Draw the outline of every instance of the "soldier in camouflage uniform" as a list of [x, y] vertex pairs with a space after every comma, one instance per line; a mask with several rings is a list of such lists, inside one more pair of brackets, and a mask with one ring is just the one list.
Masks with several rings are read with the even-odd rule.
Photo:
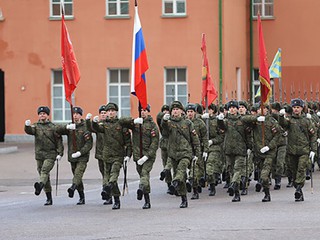
[[104, 139], [103, 158], [105, 163], [104, 184], [103, 190], [101, 194], [104, 198], [108, 198], [110, 196], [114, 196], [114, 204], [112, 207], [113, 210], [120, 209], [120, 196], [121, 194], [118, 185], [118, 177], [124, 161], [128, 162], [132, 154], [132, 144], [128, 142], [131, 137], [129, 130], [125, 128], [121, 125], [117, 116], [118, 110], [118, 106], [114, 103], [108, 103], [106, 106], [108, 117], [104, 122], [99, 124], [99, 117], [95, 116], [93, 119], [92, 126], [95, 131], [100, 132], [104, 134]]
[[[165, 167], [167, 163], [168, 155], [167, 147], [168, 141], [168, 134], [164, 131], [163, 130], [161, 126], [161, 122], [164, 115], [164, 114], [169, 113], [169, 106], [165, 104], [165, 105], [162, 106], [161, 110], [162, 111], [158, 113], [156, 118], [157, 120], [157, 124], [159, 128], [161, 135], [160, 142], [161, 156], [163, 167]], [[167, 193], [171, 195], [172, 195], [175, 193], [170, 190], [172, 179], [171, 169], [170, 171], [168, 171], [165, 170], [160, 173], [160, 180], [163, 181], [164, 179], [167, 184], [168, 188]]]
[[[199, 195], [198, 191], [199, 185], [199, 181], [204, 175], [204, 160], [206, 160], [208, 155], [208, 137], [207, 130], [206, 126], [204, 122], [200, 117], [196, 117], [196, 105], [194, 104], [188, 104], [186, 107], [186, 111], [187, 117], [193, 124], [199, 139], [201, 152], [199, 156], [196, 164], [192, 163], [191, 169], [189, 173], [190, 178], [189, 181], [190, 187], [192, 186], [193, 190], [193, 194], [191, 198], [192, 200], [195, 199], [199, 199]], [[187, 188], [188, 190], [188, 185]]]
[[[281, 128], [278, 145], [277, 149], [276, 158], [274, 158], [272, 170], [272, 177], [275, 179], [275, 183], [274, 190], [279, 190], [281, 187], [281, 178], [284, 172], [284, 167], [286, 155], [287, 141], [287, 132], [285, 131]], [[275, 102], [270, 105], [271, 107], [271, 116], [277, 120], [279, 123], [279, 111], [281, 110], [281, 106], [279, 102]]]
[[296, 190], [294, 195], [297, 202], [304, 201], [304, 198], [302, 190], [305, 182], [305, 176], [306, 170], [310, 160], [313, 162], [317, 148], [316, 143], [317, 138], [314, 125], [311, 120], [307, 118], [302, 112], [304, 105], [303, 101], [298, 98], [291, 100], [291, 105], [293, 109], [293, 112], [291, 117], [287, 119], [283, 117], [285, 111], [281, 110], [280, 112], [281, 116], [279, 120], [281, 125], [288, 129], [288, 143], [287, 152], [290, 162], [290, 166], [292, 173], [293, 180], [293, 184]]
[[225, 154], [226, 160], [226, 165], [227, 171], [231, 177], [231, 184], [228, 189], [229, 196], [234, 196], [231, 202], [239, 202], [240, 200], [239, 184], [243, 173], [245, 168], [245, 160], [247, 153], [246, 135], [245, 126], [241, 119], [241, 115], [238, 114], [238, 102], [233, 100], [228, 103], [229, 112], [225, 121], [224, 120], [224, 114], [220, 113], [217, 118], [218, 118], [218, 127], [223, 131], [225, 131], [225, 137], [223, 146]]
[[[150, 171], [152, 170], [156, 157], [156, 152], [158, 148], [159, 142], [159, 132], [156, 125], [153, 120], [150, 114], [150, 105], [148, 105], [146, 109], [141, 109], [141, 118], [133, 119], [129, 117], [120, 119], [120, 124], [132, 130], [133, 155], [133, 159], [136, 163], [136, 169], [140, 177], [139, 189], [137, 191], [137, 199], [141, 201], [144, 196], [145, 202], [142, 208], [147, 209], [151, 208], [150, 197], [149, 195], [151, 190], [150, 185]], [[142, 132], [142, 139], [140, 142], [140, 129]], [[142, 143], [142, 146], [139, 144]]]
[[[270, 189], [270, 181], [269, 177], [272, 169], [272, 164], [273, 160], [276, 156], [280, 133], [280, 127], [278, 123], [272, 116], [268, 114], [268, 110], [265, 105], [262, 109], [262, 113], [260, 107], [258, 110], [258, 116], [253, 116], [247, 115], [242, 118], [243, 122], [250, 125], [253, 129], [254, 145], [254, 153], [257, 160], [258, 165], [261, 170], [261, 180], [258, 182], [261, 182], [265, 196], [263, 197], [262, 202], [271, 202]], [[256, 188], [256, 192], [261, 190], [257, 188], [261, 186], [261, 185], [257, 183]]]
[[[99, 170], [102, 176], [102, 187], [105, 185], [104, 180], [104, 164], [103, 156], [104, 138], [103, 140], [104, 135], [103, 133], [99, 133], [94, 130], [93, 131], [91, 119], [92, 115], [91, 113], [88, 113], [86, 117], [86, 125], [88, 130], [96, 134], [96, 140], [95, 157], [98, 161], [98, 164]], [[99, 108], [99, 123], [103, 124], [107, 117], [106, 105], [101, 105]], [[112, 204], [112, 200], [111, 196], [107, 196], [106, 200], [104, 196], [102, 196], [103, 200], [105, 200], [104, 205], [107, 205]]]
[[57, 132], [63, 135], [67, 135], [68, 141], [68, 160], [71, 165], [71, 169], [73, 174], [72, 185], [67, 191], [70, 198], [73, 198], [75, 189], [77, 190], [80, 198], [77, 205], [81, 205], [85, 204], [85, 198], [83, 180], [83, 176], [87, 166], [87, 162], [89, 161], [90, 151], [93, 145], [92, 135], [88, 130], [86, 126], [85, 120], [82, 119], [83, 110], [79, 107], [73, 107], [73, 113], [74, 123], [59, 126]]
[[208, 115], [203, 113], [202, 118], [206, 120], [208, 116], [209, 133], [208, 140], [208, 155], [206, 163], [206, 179], [209, 185], [210, 189], [209, 196], [215, 196], [216, 192], [215, 188], [218, 184], [220, 176], [222, 172], [224, 163], [223, 164], [222, 149], [222, 144], [224, 140], [224, 130], [219, 129], [217, 120], [216, 115], [217, 117], [217, 106], [213, 103], [208, 106]]
[[189, 165], [191, 160], [195, 162], [200, 154], [200, 144], [199, 139], [193, 125], [191, 121], [182, 117], [182, 113], [184, 110], [183, 105], [178, 101], [173, 101], [170, 107], [171, 117], [170, 114], [164, 114], [161, 126], [163, 127], [164, 131], [167, 131], [169, 135], [168, 142], [168, 160], [172, 164], [174, 176], [172, 184], [175, 190], [177, 195], [181, 196], [182, 201], [179, 208], [184, 208], [188, 207], [186, 186], [186, 181], [187, 169]]
[[27, 134], [35, 136], [35, 156], [37, 163], [37, 170], [39, 174], [40, 178], [40, 182], [36, 182], [34, 185], [35, 191], [35, 195], [40, 195], [42, 189], [44, 188], [45, 193], [47, 198], [45, 206], [52, 205], [52, 189], [50, 179], [50, 171], [54, 168], [55, 161], [59, 161], [63, 155], [64, 149], [61, 136], [56, 133], [56, 126], [49, 119], [50, 109], [46, 106], [40, 106], [37, 111], [38, 115], [38, 122], [31, 125], [31, 121], [26, 119], [24, 129]]

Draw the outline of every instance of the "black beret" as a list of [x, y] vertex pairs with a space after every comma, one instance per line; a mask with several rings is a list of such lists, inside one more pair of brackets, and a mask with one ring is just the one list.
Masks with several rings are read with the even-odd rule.
[[45, 106], [40, 106], [37, 111], [38, 115], [41, 113], [39, 112], [43, 112], [47, 114], [48, 116], [50, 114], [50, 110], [49, 107]]
[[83, 109], [82, 111], [81, 107], [74, 107], [73, 110], [74, 113], [77, 113], [81, 115], [82, 117], [83, 113]]

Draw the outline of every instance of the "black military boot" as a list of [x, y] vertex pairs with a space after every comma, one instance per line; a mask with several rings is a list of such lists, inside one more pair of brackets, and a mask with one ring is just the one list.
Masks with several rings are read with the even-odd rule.
[[114, 210], [120, 209], [120, 197], [118, 196], [114, 196], [114, 204], [112, 208]]
[[160, 172], [160, 180], [163, 181], [165, 179], [169, 172], [169, 170], [165, 169], [164, 170]]
[[276, 176], [275, 179], [275, 183], [274, 190], [280, 190], [281, 186], [281, 176]]
[[189, 194], [192, 190], [192, 185], [188, 179], [186, 182], [186, 187], [188, 193], [189, 191]]
[[176, 194], [175, 193], [174, 188], [171, 184], [171, 182], [169, 183], [167, 183], [168, 188], [167, 193], [167, 194], [172, 195]]
[[302, 186], [301, 185], [297, 185], [296, 188], [295, 195], [294, 193], [295, 197], [295, 201], [299, 202], [300, 201], [304, 201], [302, 190]]
[[52, 205], [53, 204], [52, 197], [52, 193], [50, 192], [46, 192], [47, 199], [44, 205], [45, 206]]
[[78, 205], [84, 205], [85, 203], [85, 198], [84, 191], [79, 191], [78, 189], [79, 196], [79, 200], [77, 204]]
[[38, 195], [36, 196], [40, 195], [41, 192], [44, 186], [45, 185], [41, 182], [36, 182], [34, 185], [35, 191], [35, 195]]
[[202, 188], [199, 184], [197, 188], [198, 193], [202, 193]]
[[102, 200], [106, 200], [110, 198], [110, 195], [107, 194], [106, 186], [103, 186], [103, 188], [101, 194]]
[[288, 185], [287, 183], [286, 187], [289, 188], [293, 187], [293, 182], [291, 177], [288, 177]]
[[151, 208], [150, 199], [149, 193], [145, 193], [144, 195], [145, 203], [142, 208], [143, 209], [150, 209]]
[[311, 178], [311, 176], [310, 169], [307, 169], [306, 172], [306, 180], [310, 180]]
[[181, 199], [182, 201], [180, 205], [180, 208], [187, 208], [188, 206], [187, 197], [188, 196], [185, 195], [181, 196]]
[[270, 202], [271, 201], [270, 190], [269, 188], [264, 188], [263, 190], [265, 194], [264, 199], [263, 197], [262, 202]]
[[210, 185], [210, 189], [209, 196], [215, 196], [216, 193], [215, 184], [211, 183]]
[[227, 179], [225, 184], [223, 188], [226, 189], [228, 189], [230, 186], [230, 181], [231, 180]]
[[241, 177], [241, 182], [242, 188], [241, 195], [247, 195], [247, 178], [244, 176]]
[[144, 191], [144, 189], [143, 185], [139, 185], [139, 189], [137, 191], [137, 200], [142, 200]]
[[199, 197], [198, 188], [196, 187], [193, 188], [193, 193], [191, 197], [191, 200], [199, 199]]
[[113, 203], [112, 198], [113, 197], [109, 196], [108, 197], [103, 204], [104, 205], [111, 205]]
[[203, 189], [205, 187], [206, 181], [205, 182], [205, 177], [201, 177], [199, 180], [199, 184]]
[[72, 185], [69, 189], [68, 187], [67, 193], [68, 191], [68, 196], [71, 198], [73, 198], [74, 194], [75, 189], [76, 191], [77, 185], [76, 184], [72, 184]]
[[234, 194], [234, 198], [233, 196], [232, 202], [240, 202], [241, 201], [240, 194], [239, 190], [236, 188]]
[[238, 187], [236, 182], [232, 182], [228, 189], [229, 196], [234, 196], [235, 191], [237, 188]]
[[255, 190], [256, 192], [260, 192], [262, 187], [262, 184], [258, 181], [255, 186]]

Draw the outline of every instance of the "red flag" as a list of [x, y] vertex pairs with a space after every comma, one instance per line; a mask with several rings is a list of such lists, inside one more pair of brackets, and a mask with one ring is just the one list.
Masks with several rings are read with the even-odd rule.
[[206, 96], [208, 105], [212, 103], [217, 97], [217, 93], [211, 78], [209, 67], [206, 50], [206, 44], [205, 35], [203, 32], [202, 37], [202, 43], [201, 48], [203, 55], [202, 74], [202, 105], [205, 106]]
[[259, 77], [261, 89], [261, 103], [264, 104], [268, 102], [272, 92], [270, 80], [268, 65], [267, 59], [267, 55], [265, 47], [263, 34], [261, 21], [259, 12], [258, 14], [258, 26], [259, 46]]
[[61, 48], [62, 64], [64, 83], [66, 100], [72, 105], [72, 100], [71, 96], [77, 85], [80, 79], [80, 73], [73, 49], [72, 43], [64, 20], [64, 15], [62, 12], [62, 19], [61, 40]]

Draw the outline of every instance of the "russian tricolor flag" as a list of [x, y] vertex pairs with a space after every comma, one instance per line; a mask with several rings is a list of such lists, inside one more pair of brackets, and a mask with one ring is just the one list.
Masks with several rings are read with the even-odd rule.
[[147, 100], [146, 81], [145, 72], [149, 69], [148, 64], [145, 46], [141, 25], [138, 13], [138, 8], [136, 4], [135, 9], [134, 23], [133, 40], [132, 55], [131, 88], [131, 94], [136, 95], [141, 105], [141, 107], [145, 109], [147, 106]]

